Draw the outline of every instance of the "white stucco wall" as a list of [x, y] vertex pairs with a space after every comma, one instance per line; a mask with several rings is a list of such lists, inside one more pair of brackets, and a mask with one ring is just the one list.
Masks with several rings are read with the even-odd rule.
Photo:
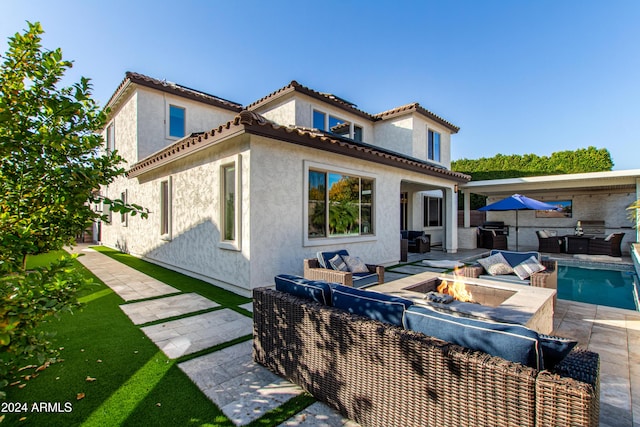
[[[114, 115], [111, 121], [107, 122], [107, 127], [112, 124], [114, 125], [115, 148], [119, 155], [124, 158], [126, 162], [125, 166], [135, 163], [137, 156], [136, 152], [137, 128], [136, 124], [137, 120], [137, 116], [138, 98], [136, 93], [134, 93], [126, 99]], [[106, 127], [102, 134], [106, 143]]]
[[287, 99], [282, 100], [274, 105], [270, 105], [268, 110], [259, 111], [259, 114], [263, 115], [265, 118], [283, 126], [296, 125], [296, 98], [290, 97]]
[[381, 121], [376, 123], [374, 129], [374, 138], [377, 145], [386, 149], [409, 156], [414, 156], [414, 150], [413, 131], [414, 121], [412, 115], [406, 115], [401, 117]]
[[[113, 225], [103, 226], [103, 243], [248, 296], [252, 288], [272, 284], [274, 275], [281, 273], [302, 274], [304, 257], [315, 257], [316, 252], [344, 248], [370, 263], [392, 264], [397, 262], [400, 254], [399, 193], [403, 179], [430, 185], [445, 186], [452, 183], [424, 175], [278, 141], [257, 137], [238, 136], [227, 142], [133, 179], [120, 179], [108, 188], [111, 193], [117, 194], [127, 188], [130, 202], [138, 203], [152, 210], [148, 220], [130, 216], [127, 227], [121, 227], [119, 215], [114, 215]], [[326, 166], [328, 170], [342, 170], [373, 177], [375, 181], [375, 236], [340, 238], [305, 244], [305, 162]], [[239, 155], [242, 166], [242, 182], [241, 249], [236, 251], [220, 248], [220, 166]], [[160, 237], [160, 182], [170, 176], [172, 181], [172, 240], [167, 242]]]
[[169, 111], [169, 105], [174, 105], [185, 109], [185, 135], [195, 132], [207, 131], [233, 119], [238, 113], [165, 93], [141, 87], [138, 90], [138, 109], [137, 113], [138, 137], [138, 156], [135, 161], [140, 160], [180, 139], [178, 138], [170, 137], [168, 133]]
[[[241, 137], [212, 149], [192, 155], [188, 160], [181, 160], [134, 179], [120, 179], [109, 187], [109, 191], [118, 194], [126, 187], [130, 200], [152, 210], [147, 220], [130, 216], [127, 227], [122, 227], [118, 213], [113, 215], [113, 225], [104, 225], [102, 243], [196, 277], [202, 278], [230, 290], [239, 291], [249, 283], [249, 266], [250, 254], [249, 235], [250, 206], [246, 198], [241, 203], [240, 250], [221, 249], [220, 186], [220, 169], [222, 165], [232, 161], [240, 162], [242, 168], [240, 175], [243, 197], [249, 194], [250, 180], [249, 176], [250, 154]], [[172, 187], [172, 203], [171, 240], [163, 240], [160, 234], [160, 182], [171, 177]]]

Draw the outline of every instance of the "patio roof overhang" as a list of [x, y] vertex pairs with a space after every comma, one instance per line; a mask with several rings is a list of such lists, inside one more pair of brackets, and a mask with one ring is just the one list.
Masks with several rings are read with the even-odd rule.
[[612, 191], [622, 191], [637, 192], [640, 187], [640, 169], [599, 172], [526, 177], [478, 181], [471, 181], [459, 187], [465, 192], [487, 196], [496, 196], [515, 193], [528, 194], [543, 194], [552, 191], [561, 191], [565, 190], [577, 192]]

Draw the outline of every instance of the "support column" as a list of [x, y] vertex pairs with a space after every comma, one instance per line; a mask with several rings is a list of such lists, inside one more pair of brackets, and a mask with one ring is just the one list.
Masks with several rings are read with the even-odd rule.
[[457, 193], [454, 192], [452, 188], [444, 188], [444, 214], [445, 224], [443, 248], [448, 252], [452, 253], [456, 253], [458, 249], [458, 223], [457, 219], [458, 205], [458, 200]]
[[470, 197], [471, 193], [468, 191], [464, 191], [463, 196], [464, 194], [464, 227], [469, 229], [470, 225]]

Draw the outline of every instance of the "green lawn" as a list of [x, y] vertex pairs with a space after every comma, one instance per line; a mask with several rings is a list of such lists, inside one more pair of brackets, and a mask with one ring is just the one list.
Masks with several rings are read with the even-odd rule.
[[[169, 360], [118, 307], [124, 301], [77, 262], [77, 267], [94, 280], [94, 284], [81, 288], [80, 299], [86, 304], [82, 310], [47, 322], [42, 329], [57, 332], [52, 342], [61, 349], [62, 362], [53, 364], [29, 381], [22, 379], [25, 388], [8, 387], [7, 403], [27, 405], [28, 413], [5, 413], [4, 425], [70, 426], [75, 425], [105, 426], [126, 425], [181, 426], [198, 425], [229, 426], [233, 425], [223, 414], [190, 380], [176, 365], [180, 360]], [[248, 314], [237, 306], [250, 300], [203, 282], [106, 248], [96, 248], [101, 252], [185, 292], [196, 292], [221, 304]], [[308, 395], [303, 394], [251, 424], [262, 426], [275, 426], [315, 401]], [[61, 254], [51, 254], [31, 259], [31, 265], [46, 263]], [[26, 375], [34, 373], [34, 368], [20, 373]], [[44, 409], [40, 413], [33, 409]]]

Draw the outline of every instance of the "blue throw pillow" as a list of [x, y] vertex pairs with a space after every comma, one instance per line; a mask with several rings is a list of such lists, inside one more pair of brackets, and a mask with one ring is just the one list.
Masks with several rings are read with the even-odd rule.
[[414, 305], [405, 312], [403, 320], [403, 326], [408, 329], [474, 350], [478, 350], [504, 359], [537, 369], [543, 369], [542, 354], [539, 349], [538, 335], [535, 331], [520, 325], [501, 323], [457, 316], [453, 314], [441, 312], [428, 307]]
[[544, 360], [545, 369], [552, 369], [566, 357], [577, 344], [577, 341], [566, 338], [539, 334], [539, 340]]
[[309, 280], [299, 276], [282, 274], [274, 277], [277, 291], [285, 292], [298, 297], [315, 301], [327, 305], [331, 305], [331, 286], [326, 282]]
[[402, 319], [405, 309], [413, 305], [413, 301], [403, 298], [390, 296], [386, 294], [339, 285], [333, 288], [332, 294], [333, 306], [342, 309], [351, 313], [368, 317], [372, 319], [400, 326], [402, 325]]

